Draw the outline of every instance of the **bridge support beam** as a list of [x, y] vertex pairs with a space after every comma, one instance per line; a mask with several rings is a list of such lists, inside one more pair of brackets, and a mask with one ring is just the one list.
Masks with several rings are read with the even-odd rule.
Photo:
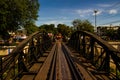
[[93, 38], [91, 38], [90, 41], [90, 48], [91, 46], [90, 57], [89, 58], [94, 65], [94, 48], [95, 42]]
[[[2, 72], [2, 57], [0, 55], [0, 73]], [[0, 80], [4, 80], [2, 78], [3, 76], [1, 73], [0, 75]]]
[[86, 56], [86, 46], [85, 39], [85, 35], [83, 34], [82, 44], [83, 48], [83, 56]]
[[110, 55], [108, 54], [112, 53], [110, 51], [106, 51], [106, 56], [104, 66], [103, 68], [104, 70], [105, 71], [109, 73], [110, 73]]
[[111, 52], [110, 51], [106, 51], [106, 54], [104, 59], [101, 64], [101, 65], [98, 70], [107, 72], [109, 75], [110, 71], [110, 54]]

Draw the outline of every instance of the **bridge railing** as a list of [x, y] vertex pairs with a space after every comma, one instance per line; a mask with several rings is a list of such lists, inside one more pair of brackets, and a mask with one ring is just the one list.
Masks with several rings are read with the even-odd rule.
[[26, 73], [30, 74], [34, 74], [34, 73], [29, 71], [29, 69], [35, 61], [36, 63], [38, 59], [41, 55], [42, 57], [43, 52], [51, 45], [51, 40], [45, 33], [35, 32], [26, 39], [24, 40], [14, 49], [13, 50], [9, 55], [0, 56], [0, 80], [15, 80], [19, 79], [22, 75], [23, 73], [26, 74], [24, 73], [28, 74]]
[[96, 35], [86, 31], [76, 31], [76, 32], [72, 34], [70, 39], [68, 43], [70, 46], [77, 50], [80, 54], [86, 58], [96, 67], [98, 72], [103, 72], [109, 75], [112, 74], [117, 78], [120, 78], [120, 51], [119, 51], [116, 49], [106, 41], [105, 41]]

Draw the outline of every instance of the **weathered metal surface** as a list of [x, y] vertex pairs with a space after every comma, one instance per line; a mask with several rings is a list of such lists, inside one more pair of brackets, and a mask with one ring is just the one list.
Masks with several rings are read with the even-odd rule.
[[120, 78], [120, 76], [117, 74], [120, 74], [120, 51], [114, 48], [112, 45], [108, 44], [108, 42], [102, 39], [96, 35], [86, 31], [75, 31], [77, 32], [73, 33], [70, 39], [68, 44], [76, 50], [83, 56], [87, 59], [91, 61], [90, 62], [99, 70], [97, 71], [101, 71], [106, 72], [107, 75], [111, 74], [115, 74], [116, 75], [116, 79], [119, 78]]
[[38, 73], [35, 78], [35, 80], [46, 80], [48, 75], [51, 63], [55, 49], [56, 45], [55, 44], [48, 56], [43, 65]]
[[38, 58], [40, 58], [48, 47], [50, 47], [51, 43], [51, 40], [46, 33], [35, 32], [26, 39], [24, 40], [20, 43], [19, 44], [16, 48], [14, 48], [12, 52], [8, 55], [4, 56], [0, 56], [0, 79], [3, 80], [8, 80], [13, 79], [11, 80], [18, 79], [22, 76], [23, 73], [27, 73], [34, 74], [34, 72], [30, 72], [29, 70], [34, 63], [38, 61]]

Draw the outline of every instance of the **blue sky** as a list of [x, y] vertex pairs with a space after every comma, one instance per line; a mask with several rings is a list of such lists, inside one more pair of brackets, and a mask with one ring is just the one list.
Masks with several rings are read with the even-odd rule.
[[71, 26], [72, 26], [72, 21], [76, 19], [82, 19], [80, 20], [88, 19], [94, 26], [95, 19], [93, 18], [95, 18], [94, 14], [94, 10], [98, 10], [97, 15], [97, 26], [102, 25], [111, 25], [109, 24], [116, 25], [120, 25], [120, 0], [39, 0], [40, 6], [39, 12], [38, 14], [39, 16], [37, 21], [36, 22], [37, 25], [39, 26], [45, 24], [53, 24], [57, 25], [58, 24], [65, 24]]

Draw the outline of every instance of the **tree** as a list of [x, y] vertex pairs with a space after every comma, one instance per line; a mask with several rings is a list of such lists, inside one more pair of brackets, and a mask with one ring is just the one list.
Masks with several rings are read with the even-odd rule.
[[120, 26], [117, 31], [117, 35], [119, 40], [120, 40]]
[[74, 27], [74, 29], [78, 30], [78, 28], [81, 24], [83, 22], [79, 19], [75, 19], [72, 23]]
[[68, 26], [64, 24], [58, 24], [57, 27], [57, 31], [63, 35], [63, 36], [70, 37], [70, 36], [72, 32], [72, 28], [71, 28]]
[[26, 23], [30, 22], [30, 23], [35, 21], [37, 18], [38, 17], [37, 14], [39, 7], [39, 5], [38, 0], [0, 0], [0, 31], [5, 33], [0, 35], [4, 36], [3, 35], [8, 33], [8, 31], [15, 31], [19, 28], [21, 27], [19, 26], [25, 27]]
[[75, 19], [72, 23], [75, 28], [75, 29], [80, 30], [92, 32], [94, 31], [94, 28], [92, 24], [87, 20], [85, 20]]
[[52, 33], [55, 34], [56, 33], [55, 26], [54, 24], [49, 24], [51, 25], [45, 24], [43, 26], [42, 24], [39, 28], [40, 30], [48, 33]]
[[116, 40], [117, 38], [117, 31], [113, 29], [108, 29], [110, 30], [106, 30], [106, 37], [107, 35], [110, 39], [111, 40]]
[[25, 28], [27, 31], [27, 35], [32, 34], [34, 32], [38, 31], [40, 29], [33, 23], [27, 23]]

